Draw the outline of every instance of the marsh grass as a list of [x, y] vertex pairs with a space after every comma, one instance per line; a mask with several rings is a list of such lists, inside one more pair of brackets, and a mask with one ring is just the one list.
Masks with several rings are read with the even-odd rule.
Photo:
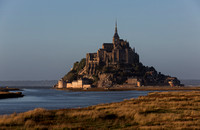
[[97, 105], [84, 108], [69, 109], [51, 110], [47, 110], [40, 108], [30, 111], [18, 114], [14, 113], [10, 115], [6, 115], [0, 116], [0, 128], [3, 129], [200, 129], [200, 91], [186, 91], [184, 92], [156, 92], [150, 93], [146, 96], [141, 96], [136, 99], [125, 100], [121, 102], [116, 103], [104, 104]]

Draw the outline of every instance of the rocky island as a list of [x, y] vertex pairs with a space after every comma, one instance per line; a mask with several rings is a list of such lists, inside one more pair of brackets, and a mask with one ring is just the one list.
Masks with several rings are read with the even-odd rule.
[[131, 48], [128, 41], [121, 39], [118, 34], [117, 27], [117, 22], [115, 25], [115, 30], [113, 38], [111, 43], [103, 43], [102, 47], [95, 53], [87, 53], [85, 58], [84, 58], [79, 62], [75, 62], [72, 69], [63, 77], [62, 77], [54, 87], [57, 88], [72, 88], [72, 89], [76, 88], [80, 89], [97, 88], [111, 89], [112, 88], [128, 88], [144, 86], [182, 86], [177, 78], [162, 74], [161, 72], [157, 72], [155, 68], [151, 66], [152, 67], [145, 66], [140, 62], [139, 55], [136, 53], [135, 48]]

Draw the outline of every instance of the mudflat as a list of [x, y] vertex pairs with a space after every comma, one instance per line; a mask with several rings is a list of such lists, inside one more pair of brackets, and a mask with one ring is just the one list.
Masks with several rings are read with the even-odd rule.
[[10, 98], [23, 97], [24, 95], [20, 92], [0, 92], [0, 99]]
[[0, 87], [0, 93], [2, 91], [6, 92], [11, 91], [19, 91], [21, 89], [17, 88], [12, 88], [4, 87]]

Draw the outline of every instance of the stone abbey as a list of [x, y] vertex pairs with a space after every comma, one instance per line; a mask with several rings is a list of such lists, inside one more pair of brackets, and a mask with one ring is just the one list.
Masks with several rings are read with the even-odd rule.
[[135, 48], [131, 48], [129, 45], [129, 42], [125, 41], [119, 37], [117, 29], [117, 23], [115, 23], [115, 32], [114, 34], [112, 43], [103, 43], [102, 48], [101, 48], [96, 52], [98, 53], [87, 53], [86, 58], [86, 70], [87, 74], [91, 74], [92, 75], [96, 73], [97, 67], [98, 65], [102, 66], [106, 65], [107, 66], [111, 65], [124, 64], [128, 64], [139, 63], [139, 55], [135, 52]]
[[144, 66], [139, 59], [139, 55], [135, 52], [135, 48], [131, 48], [128, 41], [121, 39], [118, 34], [117, 27], [117, 23], [115, 23], [115, 30], [113, 38], [111, 43], [103, 43], [102, 48], [98, 49], [96, 53], [87, 53], [85, 58], [84, 58], [79, 62], [75, 62], [72, 69], [62, 78], [58, 82], [58, 84], [54, 87], [61, 88], [78, 88], [87, 89], [92, 87], [107, 88], [112, 88], [121, 87], [125, 88], [129, 87], [150, 86], [177, 86], [181, 85], [179, 80], [175, 77], [168, 76], [156, 71], [157, 70], [153, 67]]

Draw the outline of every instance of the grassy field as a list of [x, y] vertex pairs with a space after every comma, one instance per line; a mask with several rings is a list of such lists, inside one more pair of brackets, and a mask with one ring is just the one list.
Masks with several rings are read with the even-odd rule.
[[156, 92], [150, 93], [146, 96], [142, 96], [136, 99], [131, 99], [116, 103], [102, 104], [88, 107], [84, 108], [71, 109], [53, 110], [47, 110], [40, 108], [30, 111], [23, 113], [7, 115], [0, 116], [0, 129], [38, 129], [65, 129], [63, 128], [76, 129], [200, 129], [200, 91], [178, 91], [174, 92]]

